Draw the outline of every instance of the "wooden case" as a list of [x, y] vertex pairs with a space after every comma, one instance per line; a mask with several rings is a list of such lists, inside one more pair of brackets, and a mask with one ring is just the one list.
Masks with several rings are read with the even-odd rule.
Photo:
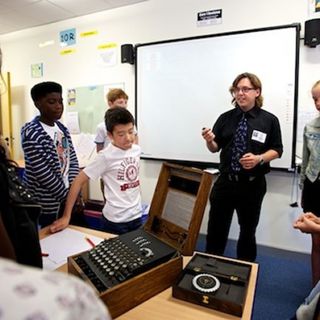
[[[172, 289], [172, 293], [173, 297], [227, 313], [241, 317], [244, 308], [251, 271], [251, 265], [247, 263], [206, 254], [202, 254], [196, 253], [180, 275]], [[215, 290], [210, 292], [210, 288]], [[213, 289], [216, 284], [217, 288]], [[202, 276], [202, 280], [198, 277]]]
[[[167, 163], [163, 163], [150, 207], [149, 213], [149, 217], [143, 229], [163, 242], [174, 248], [183, 255], [192, 255], [195, 247], [205, 209], [212, 184], [212, 174], [198, 169]], [[100, 297], [108, 307], [113, 319], [164, 290], [173, 285], [180, 274], [182, 270], [182, 259], [181, 254], [145, 272], [123, 282], [103, 292], [98, 291], [81, 269], [75, 260], [81, 253], [68, 258], [68, 272], [80, 277], [90, 284], [96, 290]]]

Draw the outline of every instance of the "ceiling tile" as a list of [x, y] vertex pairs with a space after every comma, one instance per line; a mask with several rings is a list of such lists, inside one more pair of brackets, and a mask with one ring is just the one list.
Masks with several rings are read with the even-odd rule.
[[34, 3], [43, 1], [41, 0], [0, 0], [0, 5], [2, 5], [11, 8], [17, 8], [25, 6]]
[[3, 34], [50, 23], [60, 21], [71, 18], [123, 6], [135, 4], [140, 2], [149, 1], [147, 0], [0, 0], [0, 34]]
[[50, 0], [53, 4], [59, 7], [69, 11], [76, 15], [83, 14], [87, 14], [104, 10], [109, 9], [107, 3], [106, 3], [102, 0], [79, 0], [75, 2], [74, 0]]

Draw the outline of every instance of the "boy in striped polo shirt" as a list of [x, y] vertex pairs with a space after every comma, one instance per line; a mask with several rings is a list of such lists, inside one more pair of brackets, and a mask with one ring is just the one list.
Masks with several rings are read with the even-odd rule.
[[32, 121], [25, 124], [21, 130], [21, 138], [25, 161], [25, 165], [24, 182], [33, 195], [35, 201], [39, 203], [42, 207], [42, 213], [39, 220], [40, 227], [43, 227], [51, 224], [63, 213], [64, 203], [70, 186], [79, 171], [79, 167], [78, 162], [69, 131], [59, 120], [63, 113], [63, 109], [62, 88], [60, 84], [53, 82], [42, 82], [34, 86], [31, 90], [31, 96], [36, 107], [39, 111], [41, 115], [36, 116]]

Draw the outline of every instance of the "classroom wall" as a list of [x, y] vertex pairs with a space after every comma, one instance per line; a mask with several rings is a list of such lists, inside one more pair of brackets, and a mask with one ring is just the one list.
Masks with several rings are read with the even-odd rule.
[[[217, 33], [274, 26], [300, 22], [302, 26], [301, 37], [304, 33], [304, 21], [315, 16], [309, 13], [309, 0], [273, 0], [265, 1], [245, 0], [241, 1], [223, 0], [216, 1], [204, 0], [200, 1], [192, 0], [150, 0], [138, 4], [111, 10], [5, 35], [0, 37], [0, 42], [4, 55], [4, 71], [11, 71], [15, 146], [16, 158], [22, 157], [19, 132], [23, 123], [30, 120], [36, 112], [29, 97], [29, 90], [37, 82], [48, 80], [60, 82], [65, 89], [84, 86], [125, 82], [125, 89], [129, 95], [129, 109], [134, 113], [134, 66], [120, 63], [120, 45], [126, 43], [133, 44]], [[257, 237], [258, 243], [275, 247], [304, 252], [310, 252], [310, 238], [292, 229], [291, 224], [300, 212], [301, 208], [293, 208], [288, 205], [297, 200], [297, 180], [293, 173], [275, 172], [268, 175], [268, 192], [264, 202]], [[306, 48], [302, 42], [300, 56], [299, 103], [299, 121], [297, 154], [301, 156], [301, 130], [303, 121], [313, 115], [314, 107], [309, 93], [311, 85], [320, 77], [320, 45], [316, 48]], [[151, 201], [161, 164], [155, 161], [142, 160], [141, 169], [141, 181], [143, 201], [147, 203]], [[59, 32], [71, 28], [76, 28], [77, 34], [97, 29], [98, 34], [90, 37], [78, 38], [74, 54], [60, 55]], [[209, 26], [197, 27], [196, 20], [196, 13], [213, 9], [222, 9], [222, 24]], [[104, 66], [100, 59], [100, 52], [96, 47], [111, 42], [117, 44], [117, 64], [110, 67]], [[31, 78], [31, 64], [44, 63], [44, 74], [42, 78]], [[91, 184], [91, 197], [100, 198], [99, 184]], [[236, 239], [238, 232], [236, 219], [234, 219], [229, 237]], [[53, 45], [40, 48], [39, 44], [51, 40], [56, 41]], [[200, 231], [206, 233], [207, 211]], [[155, 123], [155, 131], [162, 125]]]

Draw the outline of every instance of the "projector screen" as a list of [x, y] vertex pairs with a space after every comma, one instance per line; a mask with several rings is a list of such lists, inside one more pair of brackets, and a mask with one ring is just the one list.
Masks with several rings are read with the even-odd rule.
[[213, 164], [219, 163], [219, 153], [214, 154], [208, 151], [201, 135], [202, 127], [212, 127], [219, 115], [235, 107], [231, 103], [232, 97], [229, 92], [229, 88], [238, 74], [248, 72], [256, 74], [262, 82], [262, 94], [264, 98], [264, 109], [276, 115], [280, 121], [284, 150], [282, 158], [272, 162], [272, 167], [287, 169], [293, 168], [295, 164], [295, 142], [297, 103], [299, 44], [299, 24], [213, 35], [202, 37], [181, 39], [136, 45], [136, 117], [139, 140], [142, 150], [142, 158], [147, 159], [172, 160]]

